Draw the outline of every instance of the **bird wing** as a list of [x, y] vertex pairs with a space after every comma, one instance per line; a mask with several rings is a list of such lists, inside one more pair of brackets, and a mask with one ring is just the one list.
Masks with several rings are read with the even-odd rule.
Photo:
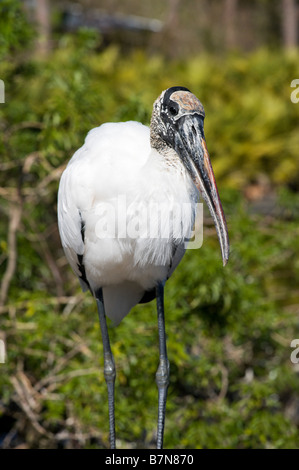
[[169, 268], [168, 274], [167, 278], [169, 279], [182, 259], [185, 253], [186, 249], [186, 248], [183, 242], [179, 244], [174, 244], [173, 255], [170, 267]]
[[[169, 279], [182, 259], [185, 253], [186, 248], [185, 248], [184, 244], [173, 244], [173, 255], [167, 276], [167, 280]], [[156, 297], [156, 289], [155, 287], [153, 288], [145, 291], [142, 297], [140, 301], [139, 299], [139, 304], [147, 303], [155, 299]]]
[[84, 264], [84, 251], [85, 219], [94, 209], [97, 203], [107, 201], [118, 194], [125, 193], [128, 189], [136, 174], [147, 158], [150, 152], [149, 133], [149, 128], [139, 123], [131, 121], [126, 123], [107, 123], [91, 130], [88, 134], [82, 147], [76, 151], [62, 175], [60, 182], [58, 194], [58, 224], [62, 245], [66, 256], [74, 272], [79, 278], [83, 290], [90, 288], [88, 280], [86, 276]]
[[74, 190], [73, 186], [74, 172], [70, 171], [70, 167], [67, 167], [62, 176], [60, 182], [58, 194], [58, 224], [62, 245], [66, 256], [74, 272], [79, 278], [81, 286], [84, 291], [89, 288], [89, 284], [86, 278], [84, 264], [83, 265], [84, 242], [84, 224], [80, 210], [77, 206], [73, 192]]

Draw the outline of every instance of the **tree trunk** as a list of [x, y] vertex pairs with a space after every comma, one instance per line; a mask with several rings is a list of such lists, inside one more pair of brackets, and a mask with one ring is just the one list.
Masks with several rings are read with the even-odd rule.
[[296, 47], [297, 43], [297, 32], [298, 18], [296, 0], [282, 0], [282, 25], [283, 43], [285, 48], [288, 49]]
[[179, 28], [179, 12], [180, 4], [181, 0], [168, 0], [168, 6], [162, 32], [154, 36], [152, 42], [154, 48], [164, 52], [170, 58], [174, 58], [178, 56], [178, 52], [181, 41], [181, 32]]
[[44, 55], [48, 53], [50, 48], [50, 9], [49, 0], [35, 0], [35, 14], [38, 31], [38, 38], [36, 44], [36, 49], [39, 54]]
[[237, 6], [238, 0], [225, 0], [224, 9], [224, 14], [225, 36], [225, 41], [227, 49], [231, 49], [237, 47], [236, 21], [237, 11]]

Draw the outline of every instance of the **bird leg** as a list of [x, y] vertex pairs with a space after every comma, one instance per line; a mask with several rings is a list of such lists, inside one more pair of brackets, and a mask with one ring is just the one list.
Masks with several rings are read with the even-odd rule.
[[163, 442], [165, 419], [167, 392], [169, 381], [169, 363], [167, 355], [165, 327], [164, 310], [164, 285], [160, 282], [156, 288], [158, 322], [159, 342], [159, 351], [160, 359], [158, 368], [156, 374], [156, 381], [158, 388], [158, 416], [157, 439], [157, 449], [163, 449]]
[[116, 374], [114, 360], [110, 345], [109, 336], [107, 327], [105, 311], [104, 306], [103, 293], [101, 287], [96, 293], [96, 298], [98, 311], [103, 344], [104, 360], [104, 375], [107, 386], [108, 392], [109, 423], [110, 439], [110, 445], [111, 449], [115, 449], [115, 425], [114, 400], [115, 380]]

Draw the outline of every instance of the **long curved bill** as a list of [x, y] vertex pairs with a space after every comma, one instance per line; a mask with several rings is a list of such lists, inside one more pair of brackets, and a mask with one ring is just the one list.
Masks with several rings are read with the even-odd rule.
[[197, 114], [185, 116], [180, 119], [179, 130], [179, 136], [176, 147], [176, 150], [180, 155], [184, 164], [192, 178], [202, 197], [206, 202], [214, 222], [220, 245], [223, 262], [224, 267], [226, 265], [229, 257], [229, 241], [226, 221], [218, 191], [215, 178], [205, 140], [203, 128], [203, 117]]

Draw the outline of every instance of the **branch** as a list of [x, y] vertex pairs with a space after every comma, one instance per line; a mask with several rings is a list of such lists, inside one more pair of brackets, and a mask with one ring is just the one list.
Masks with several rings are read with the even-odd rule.
[[3, 277], [0, 289], [0, 308], [5, 304], [10, 284], [13, 277], [16, 269], [17, 259], [17, 247], [16, 236], [19, 225], [21, 220], [22, 208], [21, 201], [18, 202], [20, 203], [16, 205], [12, 204], [10, 207], [9, 214], [8, 245], [8, 260], [6, 270]]

